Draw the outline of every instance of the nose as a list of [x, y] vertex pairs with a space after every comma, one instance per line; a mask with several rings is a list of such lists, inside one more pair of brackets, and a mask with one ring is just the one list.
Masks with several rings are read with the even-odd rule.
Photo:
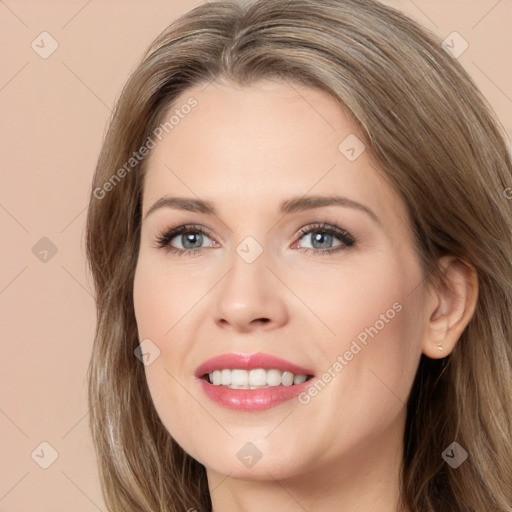
[[249, 263], [235, 252], [232, 267], [219, 285], [217, 292], [217, 299], [214, 311], [216, 324], [221, 328], [238, 332], [249, 332], [255, 329], [273, 330], [285, 324], [288, 320], [288, 313], [285, 302], [286, 287], [276, 275], [275, 271], [269, 267], [269, 260], [264, 250], [255, 260]]

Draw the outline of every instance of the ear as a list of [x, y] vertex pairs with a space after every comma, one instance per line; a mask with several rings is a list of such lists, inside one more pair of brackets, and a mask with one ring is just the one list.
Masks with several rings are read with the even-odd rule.
[[478, 294], [478, 279], [476, 269], [471, 265], [454, 256], [450, 255], [441, 257], [439, 262], [443, 272], [444, 279], [436, 280], [436, 284], [432, 285], [429, 289], [430, 296], [427, 300], [427, 311], [426, 328], [422, 343], [422, 351], [427, 357], [435, 359], [444, 357], [451, 353], [465, 328], [473, 315], [476, 305]]

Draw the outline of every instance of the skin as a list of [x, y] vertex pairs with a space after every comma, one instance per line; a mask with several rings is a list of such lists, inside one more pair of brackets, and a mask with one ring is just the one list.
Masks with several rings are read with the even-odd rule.
[[[175, 103], [174, 109], [193, 95], [199, 104], [156, 145], [148, 158], [144, 192], [140, 250], [134, 285], [134, 302], [140, 341], [149, 337], [161, 353], [145, 370], [151, 397], [164, 425], [185, 451], [206, 467], [214, 511], [337, 511], [378, 512], [396, 511], [406, 403], [422, 352], [430, 357], [443, 357], [450, 353], [473, 312], [478, 288], [474, 271], [448, 256], [441, 261], [450, 286], [427, 286], [412, 240], [410, 221], [404, 202], [388, 184], [368, 150], [350, 162], [337, 147], [350, 134], [358, 135], [357, 129], [333, 98], [318, 90], [287, 82], [264, 80], [242, 88], [226, 81], [189, 88]], [[265, 352], [312, 369], [319, 379], [362, 331], [376, 323], [396, 302], [403, 307], [306, 405], [295, 399], [263, 412], [241, 412], [222, 408], [204, 395], [193, 373], [200, 363], [222, 353]], [[199, 254], [178, 256], [155, 246], [157, 237], [173, 224], [195, 224], [207, 229]], [[277, 209], [282, 200], [311, 194], [344, 196], [367, 206], [376, 214], [378, 221], [363, 211], [351, 207], [329, 206], [282, 216]], [[336, 237], [323, 246], [314, 245], [314, 233], [298, 236], [300, 228], [323, 222], [340, 226], [358, 239], [355, 245], [335, 253], [315, 254], [305, 248], [338, 248], [343, 242]], [[163, 207], [144, 217], [152, 205], [164, 195], [200, 198], [215, 203], [217, 216]], [[238, 255], [235, 248], [250, 235], [264, 250], [250, 265]], [[261, 451], [261, 459], [250, 468], [241, 463], [236, 453], [249, 441]], [[183, 249], [185, 238], [178, 234], [171, 245]]]

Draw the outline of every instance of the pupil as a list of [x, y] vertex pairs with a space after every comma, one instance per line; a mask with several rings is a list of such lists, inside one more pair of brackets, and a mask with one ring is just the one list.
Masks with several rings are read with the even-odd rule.
[[[320, 234], [318, 231], [313, 238], [313, 247], [318, 248], [314, 246], [317, 241], [323, 246], [319, 248], [325, 248], [325, 240], [326, 238], [328, 243], [332, 237], [331, 235], [327, 234]], [[322, 239], [324, 239], [324, 243], [322, 245]]]
[[198, 240], [199, 242], [199, 248], [202, 244], [202, 234], [189, 233], [184, 235], [185, 243], [182, 245], [186, 248], [198, 248], [196, 247], [191, 247], [187, 245], [190, 241], [191, 242], [193, 246], [194, 242], [194, 239], [196, 239], [196, 244]]

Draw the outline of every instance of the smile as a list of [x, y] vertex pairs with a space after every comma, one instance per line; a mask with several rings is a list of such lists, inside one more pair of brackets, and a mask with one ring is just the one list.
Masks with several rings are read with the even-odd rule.
[[218, 356], [206, 361], [197, 368], [195, 375], [202, 390], [209, 399], [222, 407], [241, 412], [256, 412], [271, 408], [292, 399], [305, 390], [313, 381], [314, 374], [311, 370], [282, 359], [269, 355], [260, 353], [248, 354], [238, 354], [232, 353]]

